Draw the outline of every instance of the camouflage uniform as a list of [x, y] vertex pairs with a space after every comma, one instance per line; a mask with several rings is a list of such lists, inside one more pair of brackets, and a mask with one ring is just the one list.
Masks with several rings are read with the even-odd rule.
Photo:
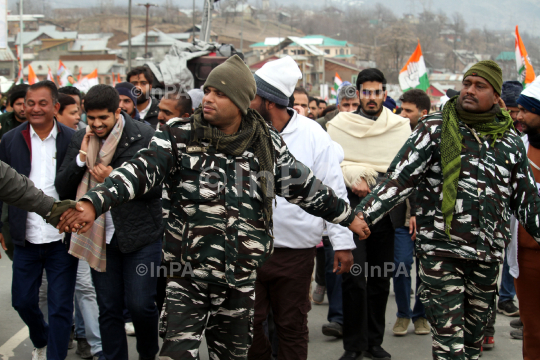
[[461, 170], [458, 186], [456, 205], [451, 227], [451, 241], [445, 233], [443, 217], [441, 210], [443, 180], [440, 149], [442, 114], [436, 113], [426, 118], [420, 123], [396, 157], [388, 170], [388, 178], [377, 186], [360, 204], [356, 211], [363, 210], [368, 224], [378, 221], [395, 206], [403, 201], [417, 188], [417, 229], [416, 252], [420, 259], [422, 268], [420, 272], [422, 283], [419, 296], [423, 299], [432, 328], [433, 342], [433, 358], [438, 359], [476, 359], [479, 354], [485, 326], [495, 296], [499, 263], [503, 261], [502, 252], [510, 240], [510, 214], [514, 214], [536, 240], [540, 242], [540, 200], [522, 141], [513, 129], [493, 145], [491, 138], [477, 140], [471, 130], [460, 121], [459, 129], [463, 137], [464, 148], [461, 154]]
[[[89, 192], [85, 197], [93, 203], [98, 216], [111, 208], [141, 195], [159, 183], [163, 183], [163, 205], [166, 222], [163, 255], [165, 264], [190, 264], [193, 274], [179, 281], [185, 269], [167, 274], [174, 279], [168, 283], [166, 312], [167, 322], [164, 345], [160, 355], [174, 357], [183, 352], [195, 353], [201, 339], [188, 339], [191, 326], [188, 321], [174, 322], [184, 314], [197, 314], [214, 309], [214, 297], [221, 298], [230, 291], [239, 291], [251, 299], [257, 269], [269, 258], [273, 250], [273, 239], [264, 229], [262, 195], [258, 175], [259, 163], [252, 150], [248, 149], [240, 156], [236, 157], [217, 152], [214, 146], [208, 143], [192, 143], [191, 121], [178, 119], [172, 120], [156, 132], [148, 149], [140, 150], [133, 159], [113, 171], [103, 184]], [[270, 128], [276, 159], [274, 167], [275, 181], [273, 185], [276, 194], [298, 205], [310, 214], [321, 217], [330, 222], [348, 226], [354, 220], [354, 213], [348, 204], [313, 176], [311, 170], [294, 158], [275, 129]], [[207, 336], [217, 339], [229, 349], [235, 348], [237, 343], [246, 344], [251, 342], [252, 333], [244, 325], [244, 315], [237, 318], [236, 308], [222, 308], [223, 316], [228, 316], [232, 327], [238, 320], [244, 339], [232, 339], [230, 330], [222, 336], [214, 332], [222, 332], [222, 327], [207, 327]], [[185, 297], [200, 298], [204, 305], [184, 301]], [[220, 359], [246, 357], [241, 350], [238, 355], [219, 356]], [[251, 319], [253, 312], [253, 302], [246, 301]], [[225, 306], [237, 306], [232, 299], [224, 302]], [[208, 283], [208, 288], [202, 290], [200, 282]]]

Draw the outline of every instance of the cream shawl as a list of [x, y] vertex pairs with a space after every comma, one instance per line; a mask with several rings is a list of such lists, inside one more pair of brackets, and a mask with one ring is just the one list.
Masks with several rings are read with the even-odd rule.
[[400, 117], [384, 107], [380, 117], [375, 121], [354, 113], [341, 112], [326, 124], [328, 133], [332, 139], [343, 147], [345, 156], [341, 166], [346, 186], [351, 188], [359, 183], [362, 177], [370, 187], [375, 185], [378, 173], [385, 173], [396, 155], [411, 134], [410, 123], [409, 119]]

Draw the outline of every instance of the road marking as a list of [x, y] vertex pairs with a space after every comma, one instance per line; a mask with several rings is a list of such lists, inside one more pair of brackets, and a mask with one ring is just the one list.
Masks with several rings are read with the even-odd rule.
[[29, 337], [29, 331], [27, 325], [14, 335], [0, 347], [0, 353], [3, 357], [3, 359], [8, 359], [15, 355], [13, 351], [25, 340]]

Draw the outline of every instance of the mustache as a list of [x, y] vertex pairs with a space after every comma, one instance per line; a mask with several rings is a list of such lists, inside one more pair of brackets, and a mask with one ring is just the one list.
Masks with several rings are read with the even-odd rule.
[[378, 104], [374, 101], [370, 101], [365, 105], [376, 105]]
[[472, 96], [468, 95], [467, 95], [463, 97], [463, 101], [466, 100], [470, 100], [476, 103], [478, 103], [478, 99]]

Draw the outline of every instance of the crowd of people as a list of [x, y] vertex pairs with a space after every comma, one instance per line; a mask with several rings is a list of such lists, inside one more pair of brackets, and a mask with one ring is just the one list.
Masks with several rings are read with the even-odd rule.
[[[407, 336], [411, 322], [417, 335], [431, 334], [433, 359], [476, 359], [494, 346], [496, 312], [514, 317], [512, 337], [523, 340], [523, 359], [540, 359], [540, 322], [534, 311], [540, 297], [536, 284], [540, 278], [540, 198], [536, 179], [540, 178], [540, 80], [524, 90], [519, 82], [503, 82], [501, 68], [493, 61], [479, 61], [464, 74], [462, 90], [450, 93], [439, 111], [431, 112], [431, 98], [421, 89], [408, 90], [396, 101], [387, 96], [385, 75], [376, 68], [361, 70], [355, 84], [342, 83], [335, 106], [312, 96], [297, 84], [303, 75], [291, 56], [268, 62], [253, 74], [236, 54], [212, 70], [202, 88], [186, 91], [179, 85], [168, 86], [156, 97], [152, 87], [155, 78], [148, 67], [136, 67], [127, 74], [127, 81], [111, 86], [98, 84], [82, 95], [75, 87], [57, 88], [52, 81], [16, 85], [8, 92], [7, 113], [0, 115], [0, 244], [13, 263], [12, 305], [28, 327], [35, 360], [64, 360], [70, 347], [83, 359], [128, 360], [127, 335], [135, 337], [139, 359], [198, 359], [203, 336], [211, 359], [308, 359], [309, 330], [306, 322], [312, 305], [329, 301], [327, 320], [321, 330], [324, 335], [342, 339], [344, 351], [339, 360], [375, 359], [388, 360], [393, 357], [383, 346], [391, 281], [398, 311], [392, 331], [395, 336]], [[411, 272], [416, 267], [416, 287], [412, 289]]]

